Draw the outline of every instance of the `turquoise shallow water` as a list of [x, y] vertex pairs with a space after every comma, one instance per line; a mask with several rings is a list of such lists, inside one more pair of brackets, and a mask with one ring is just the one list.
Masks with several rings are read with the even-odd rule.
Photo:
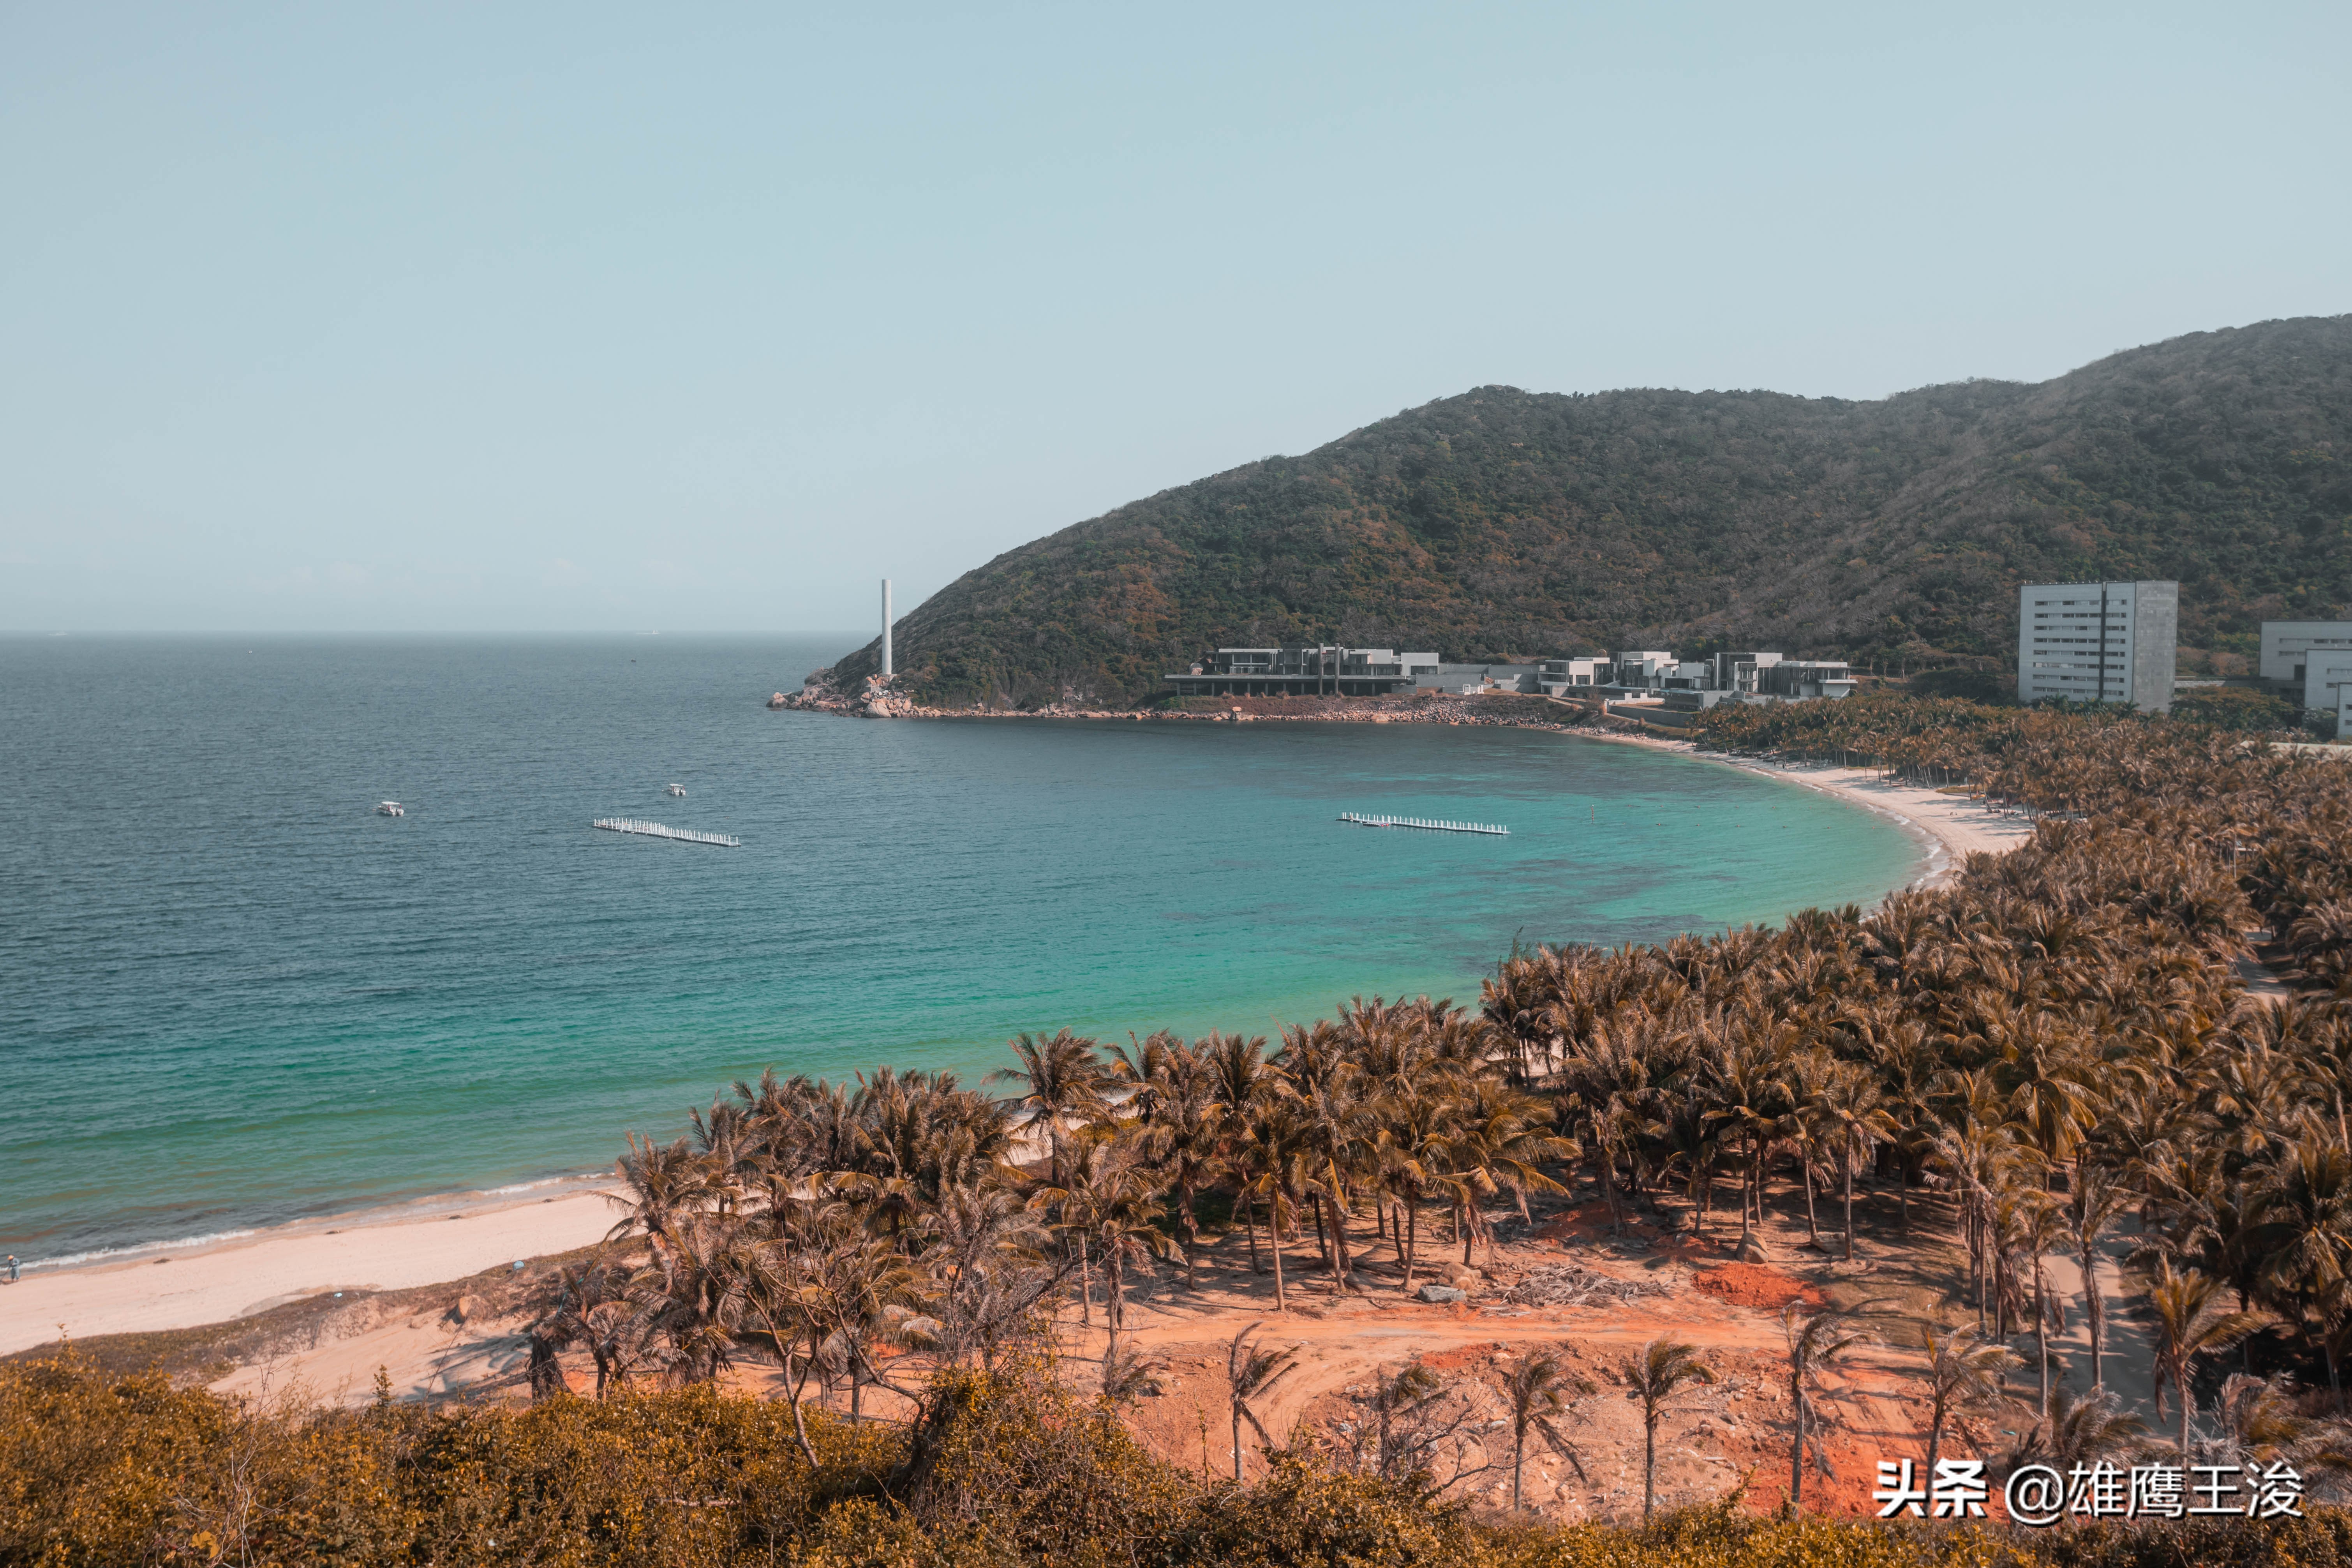
[[[1883, 894], [1916, 873], [1920, 847], [1899, 826], [1811, 792], [1645, 748], [1489, 728], [862, 721], [763, 710], [761, 700], [855, 638], [556, 640], [0, 640], [0, 1249], [47, 1259], [604, 1164], [631, 1128], [667, 1135], [723, 1082], [766, 1067], [840, 1076], [877, 1064], [988, 1071], [1020, 1029], [1274, 1031], [1355, 994], [1450, 994], [1466, 1002], [1511, 942], [1650, 940]], [[1507, 822], [1509, 839], [1362, 830], [1334, 822], [1342, 810]], [[614, 836], [587, 823], [623, 814], [741, 836], [732, 851]]]

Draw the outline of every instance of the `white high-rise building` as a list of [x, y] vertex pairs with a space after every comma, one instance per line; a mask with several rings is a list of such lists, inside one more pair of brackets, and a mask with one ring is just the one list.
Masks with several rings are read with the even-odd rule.
[[2126, 703], [2144, 711], [2169, 711], [2175, 674], [2179, 584], [2171, 580], [2137, 582], [2030, 584], [2021, 587], [2018, 696], [2026, 704], [2060, 698], [2086, 702]]

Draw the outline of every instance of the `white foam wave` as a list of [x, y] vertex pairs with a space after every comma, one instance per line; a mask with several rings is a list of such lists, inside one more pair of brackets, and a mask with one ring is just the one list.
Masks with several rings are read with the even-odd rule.
[[255, 1228], [243, 1228], [117, 1247], [105, 1247], [48, 1258], [24, 1260], [20, 1266], [26, 1269], [76, 1266], [81, 1264], [167, 1249], [196, 1247], [258, 1234]]

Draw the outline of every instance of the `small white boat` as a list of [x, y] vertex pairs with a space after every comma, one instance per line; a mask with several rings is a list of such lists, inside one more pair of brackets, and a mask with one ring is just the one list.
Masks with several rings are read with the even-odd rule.
[[401, 804], [395, 801], [382, 801], [374, 809], [376, 814], [394, 817], [404, 816], [404, 812]]
[[686, 796], [688, 791], [679, 784], [673, 783], [667, 785], [667, 792], [669, 795], [681, 798]]

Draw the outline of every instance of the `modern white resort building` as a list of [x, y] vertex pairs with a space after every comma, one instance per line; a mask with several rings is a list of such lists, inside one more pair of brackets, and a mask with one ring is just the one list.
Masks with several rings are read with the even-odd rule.
[[2128, 704], [2144, 711], [2168, 712], [2174, 690], [2179, 590], [2176, 581], [2026, 584], [2020, 589], [2018, 700], [2025, 705], [2053, 700]]
[[2307, 712], [2335, 715], [2338, 739], [2352, 738], [2352, 622], [2263, 622], [2261, 628], [2259, 677], [2275, 693], [2299, 704]]
[[1671, 650], [1641, 650], [1522, 662], [1445, 662], [1433, 653], [1327, 646], [1218, 647], [1185, 670], [1162, 676], [1175, 696], [1186, 697], [1313, 695], [1375, 696], [1407, 692], [1433, 695], [1525, 694], [1654, 703], [1670, 710], [1696, 710], [1727, 700], [1751, 702], [1844, 697], [1858, 684], [1843, 661], [1793, 660], [1773, 652], [1723, 653], [1706, 659], [1681, 660]]

